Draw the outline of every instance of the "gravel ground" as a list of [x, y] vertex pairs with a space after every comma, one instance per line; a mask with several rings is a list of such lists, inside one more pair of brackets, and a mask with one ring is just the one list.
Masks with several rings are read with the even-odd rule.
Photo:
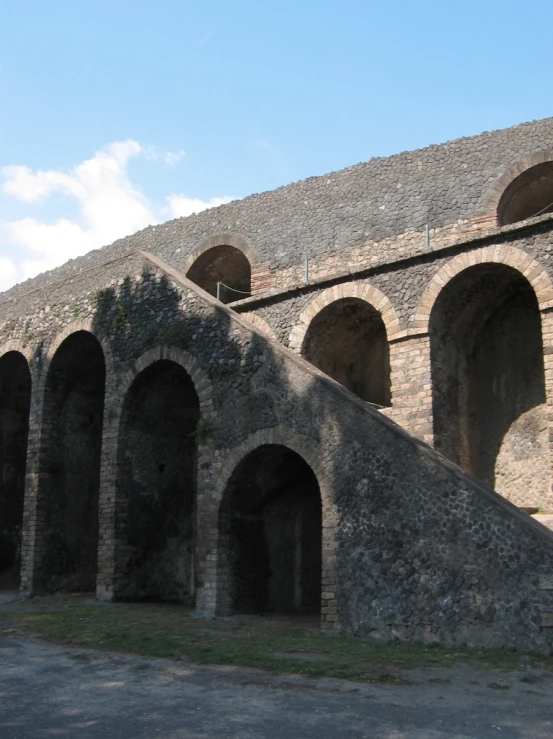
[[9, 635], [0, 636], [0, 738], [5, 739], [24, 739], [32, 737], [73, 737], [86, 738], [126, 737], [133, 739], [152, 737], [206, 739], [210, 737], [327, 739], [337, 737], [377, 739], [487, 739], [491, 737], [537, 739], [553, 737], [552, 674], [540, 671], [504, 672], [461, 667], [409, 671], [410, 685], [370, 685], [336, 680], [275, 676], [255, 670], [196, 666], [188, 663], [69, 648]]

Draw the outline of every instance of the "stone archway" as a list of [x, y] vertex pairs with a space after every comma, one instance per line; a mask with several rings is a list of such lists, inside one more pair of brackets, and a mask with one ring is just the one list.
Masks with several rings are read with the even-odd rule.
[[501, 177], [493, 183], [486, 197], [484, 208], [484, 213], [496, 213], [498, 226], [509, 225], [536, 216], [553, 212], [553, 149], [546, 149], [528, 156], [524, 157], [506, 170]]
[[193, 380], [180, 363], [169, 358], [159, 357], [137, 372], [125, 394], [120, 416], [117, 460], [116, 581], [116, 597], [129, 600], [165, 600], [182, 602], [192, 605], [195, 597], [195, 523], [198, 426], [200, 415], [200, 402]]
[[37, 557], [35, 577], [35, 588], [48, 590], [93, 591], [96, 583], [98, 548], [98, 518], [103, 417], [106, 377], [106, 364], [102, 346], [93, 334], [85, 330], [77, 330], [64, 336], [47, 365], [43, 398], [37, 505]]
[[518, 505], [528, 507], [542, 505], [550, 498], [547, 408], [540, 312], [536, 295], [528, 279], [513, 267], [498, 263], [483, 263], [470, 266], [456, 274], [442, 288], [433, 303], [429, 323], [435, 448]]
[[330, 629], [334, 627], [337, 617], [336, 592], [336, 545], [338, 518], [337, 508], [334, 502], [331, 482], [332, 466], [328, 464], [323, 467], [314, 447], [304, 439], [283, 427], [259, 430], [251, 435], [238, 447], [219, 453], [225, 464], [217, 463], [217, 477], [215, 487], [203, 512], [204, 519], [208, 522], [205, 531], [206, 536], [202, 554], [204, 581], [198, 606], [201, 613], [223, 615], [232, 611], [231, 573], [229, 569], [228, 546], [229, 519], [223, 505], [233, 474], [247, 457], [261, 447], [280, 447], [296, 453], [313, 472], [317, 482], [322, 508], [321, 597], [321, 627]]
[[184, 268], [186, 277], [213, 296], [217, 297], [217, 284], [220, 283], [219, 292], [219, 299], [225, 304], [246, 298], [251, 294], [252, 284], [251, 274], [253, 265], [257, 262], [255, 254], [243, 239], [227, 234], [211, 238], [194, 251], [188, 259]]
[[435, 302], [445, 285], [456, 276], [468, 268], [480, 264], [495, 263], [511, 267], [521, 273], [528, 281], [534, 290], [540, 311], [544, 311], [553, 308], [553, 284], [547, 272], [537, 260], [522, 250], [512, 246], [504, 245], [493, 245], [460, 254], [452, 258], [434, 274], [424, 291], [417, 305], [412, 325], [417, 332], [424, 332], [428, 331], [431, 312]]
[[285, 446], [277, 444], [265, 444], [250, 452], [240, 461], [229, 478], [223, 497], [219, 514], [220, 567], [226, 568], [226, 598], [229, 611], [233, 613], [270, 613], [274, 612], [297, 613], [320, 613], [321, 598], [322, 544], [322, 504], [318, 481], [312, 469], [298, 453]]
[[20, 351], [9, 350], [0, 356], [0, 588], [13, 588], [19, 586], [21, 563], [21, 541], [23, 521], [27, 448], [31, 399], [31, 375], [27, 359]]
[[307, 360], [365, 400], [384, 407], [391, 405], [392, 398], [389, 347], [389, 340], [400, 333], [400, 326], [394, 309], [389, 300], [379, 291], [366, 284], [339, 285], [323, 292], [303, 311], [297, 324], [290, 336], [290, 347], [300, 351]]

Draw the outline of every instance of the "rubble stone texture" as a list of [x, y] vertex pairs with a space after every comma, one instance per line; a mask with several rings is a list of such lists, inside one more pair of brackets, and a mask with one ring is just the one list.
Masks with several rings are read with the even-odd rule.
[[0, 294], [0, 587], [19, 581], [22, 590], [94, 590], [101, 599], [168, 599], [195, 606], [199, 614], [320, 612], [322, 627], [364, 637], [512, 647], [550, 652], [553, 646], [553, 534], [519, 509], [553, 509], [551, 478], [553, 379], [553, 218], [550, 209], [553, 118], [359, 165], [147, 229]]

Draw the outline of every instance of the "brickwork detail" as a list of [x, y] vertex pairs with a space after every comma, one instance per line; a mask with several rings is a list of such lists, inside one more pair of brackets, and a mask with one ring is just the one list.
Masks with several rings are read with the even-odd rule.
[[377, 288], [361, 283], [345, 283], [325, 290], [314, 299], [300, 315], [298, 322], [290, 334], [289, 343], [290, 348], [300, 352], [306, 333], [313, 318], [323, 309], [335, 301], [345, 298], [357, 298], [368, 303], [380, 313], [386, 329], [389, 342], [393, 341], [401, 330], [396, 312], [389, 299]]
[[[541, 144], [553, 131], [553, 119], [366, 164], [239, 201], [199, 215], [150, 228], [0, 296], [0, 352], [21, 351], [30, 365], [32, 385], [23, 524], [21, 588], [36, 592], [45, 522], [37, 499], [45, 469], [39, 454], [59, 411], [46, 396], [47, 372], [64, 341], [79, 331], [96, 337], [104, 355], [106, 374], [100, 478], [97, 596], [110, 601], [124, 591], [129, 540], [123, 525], [131, 495], [122, 491], [122, 417], [126, 396], [139, 376], [158, 361], [170, 360], [185, 370], [200, 403], [194, 406], [194, 489], [193, 588], [199, 613], [212, 616], [228, 608], [229, 589], [220, 519], [221, 504], [234, 471], [246, 456], [265, 445], [280, 445], [298, 454], [316, 475], [322, 499], [322, 626], [356, 636], [531, 649], [547, 653], [553, 650], [553, 591], [542, 584], [553, 571], [553, 534], [434, 450], [432, 373], [437, 341], [433, 320], [438, 298], [453, 279], [476, 265], [499, 264], [517, 271], [533, 287], [538, 307], [518, 276], [510, 284], [516, 299], [525, 299], [519, 326], [531, 325], [538, 356], [540, 315], [546, 399], [521, 410], [540, 426], [533, 438], [542, 469], [543, 432], [548, 430], [549, 464], [553, 473], [553, 218], [550, 214], [498, 229], [495, 211], [500, 195], [513, 177], [548, 156]], [[325, 307], [344, 298], [362, 299], [379, 313], [387, 331], [393, 407], [376, 410], [299, 356], [311, 322]], [[253, 297], [227, 307], [184, 277], [187, 271], [208, 249], [226, 245], [243, 252], [251, 266]], [[466, 287], [467, 304], [483, 286], [492, 295], [495, 283], [488, 273], [481, 284]], [[519, 452], [508, 428], [500, 442], [508, 461]], [[455, 299], [448, 309], [453, 318], [467, 307]], [[459, 367], [456, 344], [451, 342], [450, 362]], [[309, 282], [305, 282], [304, 252], [309, 258]], [[518, 151], [519, 163], [512, 167], [512, 151]], [[524, 324], [526, 306], [534, 323]], [[500, 329], [489, 344], [500, 344]], [[164, 475], [164, 463], [154, 473]]]

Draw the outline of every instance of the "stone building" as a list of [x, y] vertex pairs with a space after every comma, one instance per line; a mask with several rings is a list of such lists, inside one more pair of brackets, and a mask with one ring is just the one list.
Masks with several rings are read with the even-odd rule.
[[553, 118], [369, 162], [146, 229], [0, 294], [0, 585], [36, 592], [52, 590], [94, 591], [103, 599], [182, 601], [204, 614], [288, 612], [320, 612], [322, 626], [361, 636], [507, 646], [550, 652], [553, 645], [553, 534], [523, 511], [553, 508], [551, 487], [553, 370]]

